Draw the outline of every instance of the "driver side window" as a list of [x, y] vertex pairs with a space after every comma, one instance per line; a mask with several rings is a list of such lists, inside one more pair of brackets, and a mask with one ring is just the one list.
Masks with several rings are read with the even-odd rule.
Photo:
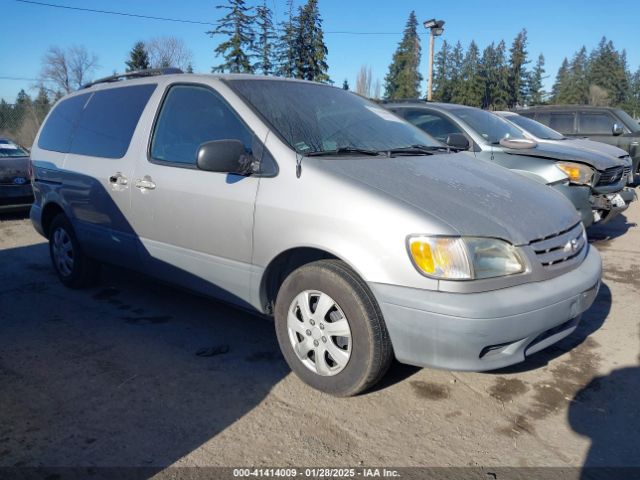
[[203, 86], [187, 85], [176, 85], [170, 89], [164, 100], [154, 128], [150, 151], [151, 158], [156, 161], [195, 166], [197, 152], [200, 145], [206, 142], [218, 140], [238, 140], [242, 142], [247, 152], [251, 154], [252, 133], [218, 94], [209, 88]]

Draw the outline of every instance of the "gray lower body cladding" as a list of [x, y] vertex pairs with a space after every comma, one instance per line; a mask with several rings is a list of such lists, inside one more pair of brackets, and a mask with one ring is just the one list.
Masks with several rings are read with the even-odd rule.
[[460, 294], [419, 290], [373, 283], [371, 287], [381, 307], [397, 359], [402, 363], [454, 370], [486, 371], [504, 367], [524, 361], [527, 355], [534, 353], [560, 340], [574, 331], [582, 314], [594, 301], [599, 288], [602, 269], [601, 258], [596, 249], [590, 247], [587, 257], [579, 267], [561, 276], [545, 281], [521, 285], [504, 289], [474, 294]]

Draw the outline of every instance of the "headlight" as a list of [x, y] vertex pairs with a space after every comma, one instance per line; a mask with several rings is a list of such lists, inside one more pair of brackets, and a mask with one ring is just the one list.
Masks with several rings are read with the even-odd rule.
[[525, 263], [514, 247], [507, 242], [498, 239], [474, 237], [441, 237], [415, 236], [408, 239], [410, 256], [415, 266], [421, 273], [433, 278], [445, 280], [470, 280], [497, 277], [525, 272]]
[[579, 163], [567, 162], [556, 162], [556, 166], [568, 176], [571, 183], [582, 185], [591, 185], [595, 171], [591, 167]]

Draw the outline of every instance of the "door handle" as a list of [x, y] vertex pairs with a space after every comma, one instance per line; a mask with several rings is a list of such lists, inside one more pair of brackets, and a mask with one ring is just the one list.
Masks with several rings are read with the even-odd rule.
[[145, 176], [141, 179], [138, 179], [135, 184], [136, 187], [143, 191], [146, 190], [152, 190], [156, 188], [156, 184], [153, 181], [150, 176]]
[[109, 176], [109, 181], [112, 185], [117, 186], [124, 186], [128, 185], [128, 179], [120, 172], [118, 172], [110, 177]]

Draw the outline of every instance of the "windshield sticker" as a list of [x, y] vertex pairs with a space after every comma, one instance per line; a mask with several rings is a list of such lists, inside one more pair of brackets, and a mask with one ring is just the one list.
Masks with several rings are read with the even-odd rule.
[[370, 106], [366, 106], [367, 109], [381, 118], [387, 121], [391, 121], [400, 123], [404, 123], [404, 121], [390, 112], [381, 108]]
[[299, 142], [295, 144], [294, 147], [298, 152], [306, 152], [310, 150], [310, 147], [304, 142]]

